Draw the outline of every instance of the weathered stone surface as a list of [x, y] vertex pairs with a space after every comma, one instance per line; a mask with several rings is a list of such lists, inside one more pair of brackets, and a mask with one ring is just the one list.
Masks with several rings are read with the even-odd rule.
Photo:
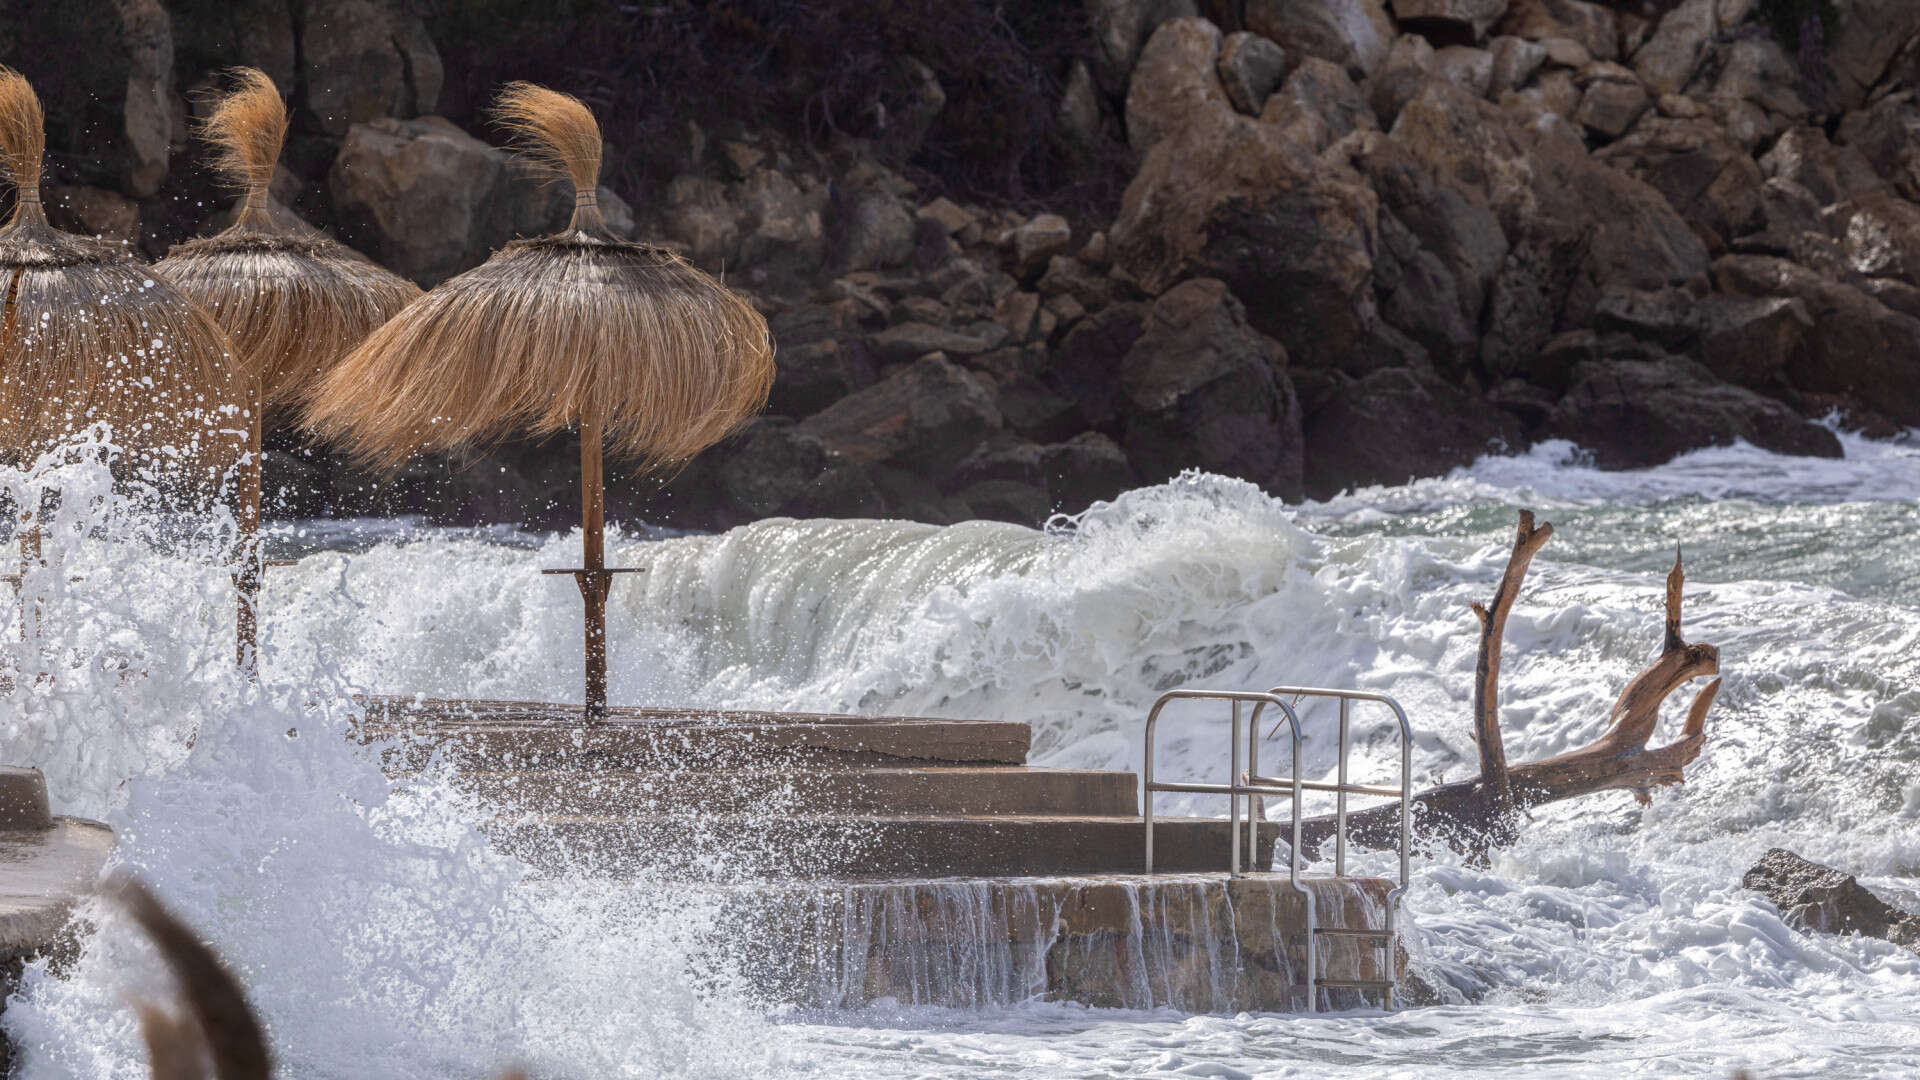
[[329, 186], [345, 233], [366, 245], [380, 262], [426, 287], [483, 261], [491, 245], [505, 239], [494, 226], [505, 175], [504, 155], [441, 117], [424, 117], [410, 120], [384, 119], [351, 127], [330, 173]]
[[1839, 125], [1838, 142], [1844, 149], [1857, 152], [1877, 178], [1892, 185], [1909, 199], [1920, 199], [1920, 105], [1912, 91], [1901, 91], [1876, 101], [1869, 107], [1848, 114]]
[[860, 464], [888, 464], [931, 476], [943, 475], [966, 458], [989, 434], [1002, 428], [1002, 417], [994, 401], [991, 383], [939, 356], [927, 356], [889, 378], [845, 398], [800, 423], [795, 432], [816, 438], [828, 449]]
[[1223, 46], [1220, 31], [1209, 21], [1198, 18], [1178, 18], [1160, 25], [1142, 52], [1126, 98], [1126, 120], [1128, 143], [1136, 153], [1145, 154], [1152, 146], [1173, 132], [1198, 126], [1213, 130], [1233, 109], [1215, 69]]
[[752, 519], [776, 516], [883, 516], [888, 508], [865, 467], [829, 446], [825, 439], [799, 430], [790, 420], [766, 418], [760, 420], [739, 437], [719, 467], [720, 486], [729, 501]]
[[1841, 102], [1846, 108], [1857, 108], [1864, 103], [1892, 61], [1920, 32], [1920, 6], [1905, 0], [1853, 0], [1846, 5], [1836, 5], [1840, 22], [1824, 53], [1840, 90]]
[[1064, 255], [1056, 255], [1048, 260], [1047, 269], [1034, 286], [1043, 297], [1071, 296], [1084, 310], [1096, 310], [1116, 301], [1121, 291], [1121, 284], [1077, 258]]
[[1006, 331], [990, 323], [957, 329], [950, 329], [917, 322], [905, 322], [872, 335], [870, 342], [877, 357], [883, 362], [911, 360], [934, 352], [960, 357], [984, 353], [999, 346], [1006, 338]]
[[1592, 453], [1596, 465], [1606, 469], [1642, 468], [1660, 464], [1687, 450], [1742, 441], [1779, 453], [1826, 457], [1842, 456], [1838, 441], [1829, 430], [1804, 420], [1782, 403], [1744, 388], [1717, 382], [1709, 371], [1692, 361], [1669, 357], [1661, 361], [1619, 360], [1584, 363], [1574, 372], [1574, 384], [1547, 420], [1542, 436], [1568, 439]]
[[1379, 0], [1248, 0], [1243, 11], [1246, 28], [1278, 43], [1295, 56], [1313, 56], [1341, 65], [1356, 80], [1367, 77], [1385, 58], [1395, 38], [1395, 27]]
[[1288, 71], [1288, 55], [1281, 46], [1256, 34], [1243, 31], [1226, 36], [1216, 65], [1219, 79], [1234, 107], [1246, 115], [1259, 115], [1267, 98], [1281, 83]]
[[1153, 303], [1141, 335], [1126, 355], [1119, 372], [1125, 412], [1125, 444], [1129, 459], [1147, 482], [1160, 482], [1191, 466], [1252, 481], [1277, 494], [1293, 498], [1299, 494], [1301, 461], [1298, 406], [1284, 369], [1285, 355], [1277, 343], [1247, 326], [1243, 307], [1220, 280], [1196, 279], [1174, 286]]
[[1797, 66], [1778, 42], [1766, 37], [1750, 37], [1732, 42], [1715, 58], [1719, 69], [1710, 89], [1696, 95], [1722, 101], [1747, 101], [1787, 121], [1805, 121], [1810, 115], [1810, 107], [1794, 88], [1803, 81]]
[[1752, 388], [1774, 387], [1781, 382], [1790, 359], [1798, 352], [1814, 323], [1802, 302], [1792, 298], [1709, 295], [1696, 303], [1693, 313], [1701, 362], [1720, 379]]
[[914, 218], [899, 198], [883, 187], [875, 186], [856, 192], [844, 200], [833, 231], [838, 246], [837, 263], [844, 270], [892, 268], [905, 264], [914, 251]]
[[978, 222], [976, 215], [943, 196], [935, 199], [918, 209], [916, 216], [933, 220], [949, 235], [960, 235], [971, 227], [976, 227]]
[[668, 183], [666, 190], [666, 208], [664, 216], [667, 236], [685, 247], [688, 258], [696, 264], [711, 271], [737, 262], [742, 229], [742, 210], [730, 200], [727, 186], [719, 181], [695, 175], [680, 175]]
[[1765, 227], [1761, 191], [1764, 180], [1761, 169], [1737, 143], [1706, 121], [1653, 117], [1640, 123], [1631, 133], [1600, 151], [1596, 157], [1650, 184], [1688, 222], [1712, 251], [1722, 251], [1733, 238]]
[[1102, 90], [1112, 96], [1126, 93], [1133, 69], [1143, 47], [1157, 28], [1169, 19], [1199, 16], [1199, 11], [1193, 0], [1089, 0], [1087, 5], [1094, 47], [1093, 73]]
[[772, 276], [797, 282], [807, 281], [823, 264], [826, 251], [824, 216], [830, 200], [826, 185], [804, 173], [799, 181], [781, 171], [764, 167], [756, 170], [742, 185], [738, 197], [748, 223], [740, 247], [741, 260]]
[[395, 0], [308, 0], [297, 7], [301, 48], [304, 60], [305, 104], [326, 132], [345, 135], [353, 125], [388, 117], [407, 118], [431, 113], [437, 105], [444, 74], [440, 58], [420, 18]]
[[1791, 356], [1787, 370], [1789, 380], [1798, 390], [1850, 400], [1903, 425], [1920, 425], [1920, 320], [1892, 309], [1858, 289], [1827, 279], [1783, 259], [1750, 255], [1728, 255], [1714, 262], [1713, 279], [1720, 292], [1749, 295], [1799, 298], [1813, 322], [1802, 347]]
[[1765, 177], [1789, 180], [1805, 188], [1823, 207], [1889, 186], [1875, 172], [1874, 167], [1860, 150], [1853, 146], [1835, 147], [1821, 128], [1805, 125], [1788, 128], [1758, 161]]
[[1220, 277], [1247, 306], [1252, 325], [1279, 338], [1296, 363], [1312, 366], [1375, 366], [1383, 349], [1368, 287], [1377, 203], [1372, 191], [1353, 172], [1330, 165], [1285, 138], [1272, 126], [1234, 115], [1219, 136], [1179, 132], [1155, 147], [1128, 188], [1111, 235], [1116, 264], [1134, 277], [1150, 295], [1164, 291], [1184, 277]]
[[1920, 284], [1920, 207], [1889, 192], [1881, 192], [1829, 207], [1823, 215], [1828, 230], [1840, 243], [1848, 271], [1866, 277], [1899, 279], [1910, 284]]
[[1366, 97], [1338, 65], [1318, 58], [1307, 58], [1298, 65], [1279, 91], [1269, 97], [1259, 119], [1264, 123], [1275, 126], [1287, 141], [1316, 153], [1356, 130], [1371, 129], [1377, 126]]
[[1048, 265], [1052, 258], [1068, 254], [1073, 249], [1071, 225], [1063, 217], [1053, 214], [1040, 214], [1010, 232], [1009, 237], [1015, 260], [1015, 272], [1019, 277], [1030, 278]]
[[1488, 95], [1497, 102], [1507, 91], [1523, 88], [1547, 61], [1548, 52], [1544, 45], [1511, 36], [1502, 36], [1494, 39], [1488, 46], [1492, 56], [1492, 69]]
[[1512, 0], [1497, 28], [1499, 33], [1542, 42], [1557, 38], [1578, 42], [1593, 59], [1612, 60], [1617, 58], [1620, 35], [1616, 15], [1608, 7], [1582, 0]]
[[1398, 38], [1388, 56], [1369, 81], [1368, 101], [1378, 122], [1389, 129], [1405, 104], [1420, 92], [1427, 80], [1435, 76], [1436, 50], [1423, 36], [1408, 34]]
[[1576, 84], [1584, 87], [1582, 99], [1575, 115], [1576, 120], [1595, 135], [1610, 139], [1616, 138], [1625, 133], [1651, 104], [1646, 90], [1628, 69], [1609, 62], [1597, 61], [1576, 75]]
[[1082, 318], [1064, 337], [1044, 377], [1048, 384], [1074, 403], [1087, 427], [1106, 427], [1117, 418], [1118, 372], [1133, 346], [1144, 331], [1150, 306], [1143, 303], [1119, 303]]
[[790, 309], [769, 318], [769, 330], [776, 347], [775, 383], [769, 397], [768, 412], [778, 415], [801, 417], [820, 411], [841, 398], [872, 384], [877, 378], [876, 365], [859, 336], [858, 307], [853, 301], [843, 300], [827, 304]]
[[1436, 51], [1433, 66], [1434, 75], [1481, 97], [1488, 96], [1492, 87], [1494, 60], [1492, 53], [1486, 50], [1464, 46], [1447, 46]]
[[1400, 484], [1412, 478], [1440, 475], [1497, 449], [1516, 447], [1520, 437], [1519, 425], [1506, 413], [1476, 400], [1460, 387], [1431, 373], [1406, 368], [1387, 368], [1357, 380], [1338, 378], [1307, 418], [1304, 427], [1307, 462], [1304, 484], [1309, 497], [1325, 498], [1350, 488], [1374, 484]]
[[1855, 934], [1887, 941], [1920, 955], [1920, 915], [1892, 907], [1862, 885], [1853, 875], [1813, 862], [1785, 849], [1773, 848], [1760, 858], [1743, 876], [1742, 887], [1762, 893], [1776, 905], [1789, 924], [1809, 933]]
[[1464, 36], [1475, 41], [1484, 37], [1487, 31], [1507, 10], [1509, 0], [1392, 0], [1393, 16], [1403, 24], [1412, 24], [1413, 29], [1454, 39]]
[[51, 185], [43, 193], [43, 201], [51, 222], [58, 227], [82, 234], [125, 243], [138, 241], [140, 230], [140, 212], [137, 204], [120, 193], [108, 189], [85, 186]]
[[1652, 36], [1632, 55], [1633, 69], [1654, 95], [1677, 93], [1686, 88], [1708, 53], [1718, 30], [1715, 17], [1716, 0], [1684, 0], [1662, 16]]

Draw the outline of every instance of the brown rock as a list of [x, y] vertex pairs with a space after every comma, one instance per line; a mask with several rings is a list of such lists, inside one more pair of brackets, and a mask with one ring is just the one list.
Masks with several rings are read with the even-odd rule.
[[881, 362], [896, 362], [909, 360], [937, 352], [953, 356], [971, 356], [986, 352], [999, 346], [1006, 338], [1006, 331], [991, 323], [964, 329], [949, 329], [917, 322], [905, 322], [872, 335], [870, 342], [876, 356]]
[[1286, 140], [1314, 153], [1356, 130], [1376, 128], [1377, 124], [1365, 96], [1338, 65], [1316, 58], [1308, 58], [1298, 65], [1279, 91], [1269, 97], [1260, 117], [1261, 123], [1275, 126]]
[[1342, 491], [1371, 484], [1399, 484], [1413, 478], [1441, 475], [1495, 450], [1513, 448], [1521, 438], [1518, 425], [1508, 414], [1475, 399], [1460, 387], [1428, 371], [1405, 368], [1385, 368], [1358, 380], [1338, 377], [1306, 420], [1304, 431], [1306, 462], [1304, 485], [1308, 497], [1325, 499]]
[[1823, 129], [1811, 126], [1798, 126], [1786, 130], [1758, 161], [1764, 176], [1793, 181], [1811, 194], [1820, 206], [1827, 206], [1846, 199], [1858, 197], [1888, 186], [1875, 173], [1873, 166], [1859, 150], [1853, 146], [1837, 147], [1829, 142]]
[[1685, 451], [1742, 440], [1777, 453], [1825, 457], [1843, 456], [1838, 440], [1826, 428], [1807, 422], [1779, 401], [1715, 380], [1708, 370], [1691, 361], [1671, 357], [1656, 361], [1616, 360], [1581, 364], [1574, 374], [1574, 384], [1547, 419], [1541, 436], [1568, 439], [1592, 453], [1596, 465], [1604, 469], [1642, 468], [1660, 464]]
[[83, 186], [51, 185], [44, 190], [43, 198], [49, 218], [54, 225], [74, 232], [129, 244], [137, 242], [140, 234], [140, 213], [138, 205], [120, 193], [107, 189]]
[[769, 398], [768, 411], [776, 415], [806, 416], [826, 408], [834, 402], [874, 383], [878, 375], [872, 358], [860, 339], [859, 306], [848, 299], [831, 303], [790, 309], [769, 318], [769, 329], [777, 350], [775, 383]]
[[1288, 70], [1288, 56], [1282, 47], [1256, 34], [1243, 31], [1226, 36], [1216, 65], [1219, 80], [1235, 108], [1246, 115], [1259, 115], [1268, 96], [1280, 85]]
[[715, 449], [722, 455], [718, 464], [719, 486], [730, 503], [744, 513], [748, 520], [776, 516], [885, 516], [890, 509], [866, 466], [831, 447], [823, 437], [803, 431], [789, 420], [762, 417], [736, 439]]
[[1160, 25], [1142, 51], [1126, 97], [1127, 144], [1138, 154], [1144, 154], [1157, 142], [1174, 131], [1199, 126], [1212, 130], [1234, 109], [1215, 69], [1223, 46], [1220, 32], [1211, 22], [1198, 18], [1177, 18]]
[[1435, 75], [1436, 51], [1424, 37], [1408, 33], [1397, 40], [1388, 56], [1369, 81], [1368, 101], [1379, 123], [1389, 129], [1405, 104], [1420, 92], [1427, 81]]
[[674, 178], [666, 187], [666, 236], [685, 247], [689, 258], [697, 265], [713, 271], [737, 263], [744, 211], [730, 199], [728, 186], [716, 180], [694, 175], [682, 175]]
[[1712, 99], [1749, 101], [1770, 113], [1792, 121], [1805, 121], [1811, 109], [1793, 88], [1803, 82], [1799, 69], [1777, 42], [1767, 38], [1746, 38], [1729, 44], [1722, 55], [1715, 57], [1721, 69], [1710, 90], [1701, 95]]
[[1893, 278], [1920, 285], [1920, 207], [1888, 192], [1881, 192], [1827, 208], [1823, 215], [1829, 232], [1840, 241], [1847, 267], [1853, 273], [1866, 277]]
[[1280, 44], [1293, 56], [1316, 57], [1341, 65], [1353, 79], [1367, 78], [1387, 56], [1395, 37], [1394, 25], [1379, 0], [1247, 0], [1243, 9], [1246, 28]]
[[1608, 139], [1617, 138], [1626, 132], [1647, 108], [1650, 102], [1646, 90], [1628, 70], [1616, 64], [1598, 61], [1579, 72], [1575, 84], [1584, 86], [1583, 96], [1574, 118], [1591, 133]]
[[829, 202], [826, 186], [809, 175], [797, 182], [784, 172], [762, 167], [743, 183], [737, 196], [748, 224], [740, 246], [740, 261], [766, 271], [803, 280], [816, 273], [824, 261], [826, 241], [823, 217]]
[[1146, 42], [1161, 24], [1171, 19], [1198, 16], [1199, 11], [1193, 0], [1088, 0], [1087, 6], [1094, 44], [1093, 75], [1106, 94], [1119, 95], [1127, 91], [1132, 71]]
[[1844, 149], [1857, 152], [1878, 178], [1893, 185], [1905, 198], [1920, 199], [1920, 105], [1911, 91], [1902, 91], [1878, 100], [1871, 107], [1849, 113], [1841, 122], [1837, 139]]
[[335, 135], [347, 133], [352, 126], [386, 117], [407, 118], [431, 113], [437, 105], [444, 75], [441, 60], [420, 18], [395, 0], [310, 0], [299, 6], [299, 39], [304, 56], [305, 104], [324, 130]]
[[1434, 56], [1433, 71], [1434, 75], [1481, 97], [1489, 96], [1493, 80], [1494, 58], [1490, 51], [1465, 46], [1450, 46], [1438, 49]]
[[1501, 36], [1491, 41], [1492, 67], [1488, 96], [1497, 101], [1509, 90], [1517, 90], [1525, 86], [1548, 60], [1548, 51], [1544, 45], [1511, 36]]
[[1814, 323], [1802, 302], [1791, 298], [1771, 297], [1764, 298], [1712, 295], [1700, 300], [1693, 311], [1700, 361], [1721, 380], [1752, 388], [1773, 387], [1781, 382], [1790, 359], [1798, 352]]
[[818, 439], [825, 448], [859, 464], [884, 464], [935, 476], [944, 474], [971, 454], [990, 434], [1002, 428], [1002, 418], [985, 377], [967, 371], [938, 356], [929, 356], [887, 379], [847, 397], [801, 422], [794, 431]]
[[1858, 883], [1857, 877], [1805, 859], [1785, 849], [1772, 848], [1743, 875], [1742, 886], [1762, 893], [1778, 907], [1788, 923], [1805, 932], [1853, 934], [1885, 940], [1920, 955], [1920, 916], [1891, 906]]
[[1392, 0], [1393, 15], [1402, 24], [1418, 32], [1455, 40], [1462, 38], [1478, 40], [1484, 37], [1488, 29], [1506, 12], [1509, 0]]
[[977, 225], [977, 216], [943, 196], [935, 199], [918, 209], [916, 216], [934, 221], [949, 235], [958, 235], [964, 232], [968, 227]]
[[1048, 385], [1075, 404], [1086, 427], [1107, 427], [1117, 417], [1118, 375], [1121, 365], [1145, 329], [1149, 305], [1142, 303], [1121, 303], [1093, 313], [1079, 320], [1065, 335], [1043, 376]]
[[1543, 42], [1553, 38], [1570, 39], [1579, 43], [1594, 59], [1611, 60], [1618, 58], [1619, 28], [1614, 12], [1602, 5], [1581, 0], [1512, 0], [1497, 28], [1498, 33]]
[[1058, 117], [1063, 132], [1072, 143], [1083, 149], [1095, 147], [1105, 136], [1107, 114], [1089, 67], [1084, 60], [1075, 60], [1071, 66], [1058, 111]]
[[1116, 265], [1132, 275], [1149, 295], [1163, 292], [1185, 277], [1220, 277], [1246, 305], [1252, 325], [1279, 338], [1297, 363], [1310, 366], [1377, 365], [1382, 350], [1368, 288], [1377, 201], [1371, 189], [1353, 172], [1328, 164], [1280, 134], [1275, 126], [1234, 116], [1218, 138], [1207, 132], [1181, 132], [1155, 146], [1128, 188], [1110, 235]]
[[1761, 193], [1764, 180], [1761, 169], [1742, 147], [1709, 122], [1652, 117], [1641, 122], [1631, 133], [1597, 153], [1598, 159], [1625, 171], [1656, 189], [1713, 251], [1723, 251], [1735, 237], [1764, 228], [1765, 218]]
[[1647, 88], [1656, 95], [1681, 92], [1690, 82], [1711, 48], [1718, 30], [1715, 16], [1716, 0], [1683, 0], [1664, 14], [1651, 37], [1632, 55], [1633, 68]]
[[1129, 459], [1147, 482], [1159, 482], [1191, 467], [1250, 480], [1284, 497], [1297, 497], [1300, 487], [1299, 410], [1284, 370], [1285, 354], [1277, 343], [1247, 326], [1244, 309], [1220, 280], [1195, 278], [1166, 291], [1152, 306], [1142, 332], [1120, 367], [1120, 385], [1124, 395], [1124, 441]]
[[1046, 266], [1051, 259], [1072, 252], [1072, 228], [1062, 216], [1042, 213], [1009, 233], [1009, 241], [1013, 249], [1017, 275], [1026, 279]]
[[328, 180], [343, 233], [360, 240], [381, 263], [427, 287], [483, 261], [492, 245], [506, 240], [500, 219], [500, 196], [507, 179], [504, 155], [441, 117], [424, 117], [410, 120], [382, 119], [350, 128]]
[[838, 246], [836, 263], [844, 270], [875, 269], [902, 266], [912, 256], [914, 248], [914, 217], [900, 199], [884, 187], [874, 186], [857, 192], [843, 200], [833, 234]]
[[1595, 56], [1586, 46], [1571, 38], [1554, 36], [1541, 39], [1539, 45], [1546, 50], [1548, 64], [1579, 70], [1594, 62]]
[[1866, 100], [1897, 54], [1920, 33], [1920, 6], [1905, 0], [1856, 0], [1845, 5], [1837, 5], [1839, 23], [1824, 52], [1840, 90], [1842, 107], [1857, 110]]

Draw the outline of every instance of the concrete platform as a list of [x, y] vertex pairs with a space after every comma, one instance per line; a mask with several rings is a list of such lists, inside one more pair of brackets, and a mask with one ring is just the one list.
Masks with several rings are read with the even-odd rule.
[[[752, 816], [546, 815], [495, 818], [482, 827], [501, 847], [537, 867], [556, 872], [584, 866], [599, 874], [650, 874], [696, 878], [743, 875], [782, 879], [1137, 873], [1143, 868], [1144, 825], [1138, 816], [924, 814]], [[1224, 871], [1229, 865], [1230, 832], [1223, 818], [1155, 818], [1156, 865], [1166, 872]], [[1277, 823], [1262, 825], [1255, 865], [1268, 866], [1279, 830]]]
[[793, 807], [851, 813], [1069, 814], [1134, 816], [1138, 813], [1137, 783], [1132, 773], [1000, 765], [944, 765], [930, 763], [915, 767], [887, 765], [829, 767], [761, 768], [735, 772], [566, 769], [464, 772], [459, 781], [465, 789], [504, 811], [597, 815], [677, 811], [713, 814], [770, 813]]
[[[603, 721], [586, 721], [579, 708], [532, 703], [369, 697], [360, 736], [369, 740], [408, 734], [424, 736], [462, 767], [485, 769], [734, 767], [772, 760], [788, 765], [799, 761], [876, 764], [914, 760], [974, 763], [1023, 764], [1031, 741], [1027, 724], [1004, 721], [613, 707]], [[393, 764], [417, 768], [425, 758], [411, 756]]]

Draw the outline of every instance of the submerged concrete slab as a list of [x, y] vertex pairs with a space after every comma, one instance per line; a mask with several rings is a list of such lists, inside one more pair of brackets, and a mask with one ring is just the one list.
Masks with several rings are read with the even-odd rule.
[[[853, 1007], [882, 999], [966, 1009], [1040, 999], [1129, 1008], [1172, 1008], [1190, 1012], [1301, 1011], [1308, 995], [1306, 899], [1282, 875], [1262, 874], [1230, 879], [1223, 875], [997, 878], [756, 887], [725, 893], [720, 947], [729, 950], [766, 999], [823, 1007]], [[1319, 927], [1385, 929], [1389, 882], [1376, 878], [1307, 878]], [[1402, 950], [1379, 948], [1379, 939], [1321, 935], [1314, 969], [1324, 977], [1375, 980], [1400, 977], [1406, 960]], [[1379, 992], [1321, 988], [1317, 1008], [1377, 1007]]]
[[404, 738], [393, 765], [419, 768], [430, 749], [439, 748], [463, 768], [487, 769], [719, 767], [755, 761], [873, 763], [907, 760], [1023, 764], [1031, 741], [1028, 726], [1020, 722], [826, 714], [614, 707], [603, 720], [586, 720], [578, 707], [536, 703], [372, 697], [359, 730], [363, 739]]
[[1138, 813], [1137, 780], [1132, 773], [994, 765], [931, 765], [908, 767], [878, 765], [711, 771], [555, 770], [471, 771], [455, 781], [492, 806], [508, 812], [601, 815], [679, 811], [704, 814], [775, 813], [804, 809], [812, 812], [999, 815], [1008, 814], [1060, 814], [1132, 817]]

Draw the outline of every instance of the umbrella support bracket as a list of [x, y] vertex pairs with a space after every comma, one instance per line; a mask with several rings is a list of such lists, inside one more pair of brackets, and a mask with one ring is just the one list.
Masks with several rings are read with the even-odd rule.
[[544, 575], [572, 575], [584, 598], [591, 596], [590, 589], [597, 588], [600, 599], [605, 599], [610, 590], [613, 574], [647, 573], [648, 567], [636, 568], [605, 568], [595, 569], [577, 568], [545, 569], [540, 572]]

